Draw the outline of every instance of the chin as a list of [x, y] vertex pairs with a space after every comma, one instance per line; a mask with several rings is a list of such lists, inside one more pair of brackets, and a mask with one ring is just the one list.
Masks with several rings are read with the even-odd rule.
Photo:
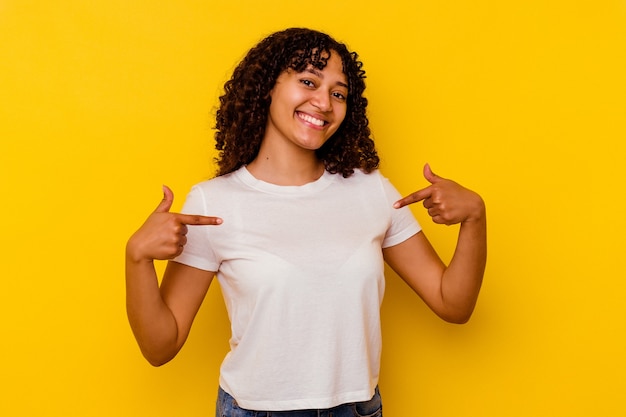
[[329, 139], [321, 140], [317, 139], [319, 140], [305, 140], [300, 142], [300, 146], [305, 149], [310, 150], [316, 151], [320, 149], [328, 140]]

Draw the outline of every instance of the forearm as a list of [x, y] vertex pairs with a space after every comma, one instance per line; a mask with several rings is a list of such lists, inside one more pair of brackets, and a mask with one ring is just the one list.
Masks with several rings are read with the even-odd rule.
[[129, 322], [138, 344], [144, 356], [152, 365], [157, 366], [164, 364], [174, 357], [178, 349], [177, 337], [178, 332], [175, 318], [163, 299], [160, 292], [157, 275], [152, 261], [146, 260], [137, 261], [127, 254], [126, 261], [126, 305]]
[[[170, 267], [177, 262], [169, 262], [160, 286], [154, 266], [154, 260], [172, 260], [181, 254], [187, 239], [188, 225], [201, 226], [222, 224], [222, 220], [215, 217], [171, 213], [170, 209], [173, 201], [173, 193], [168, 187], [163, 186], [163, 199], [144, 223], [129, 239], [126, 246], [126, 301], [128, 318], [135, 337], [144, 356], [152, 364], [156, 366], [166, 363], [176, 355], [185, 341], [194, 318], [210, 285], [214, 272], [204, 271], [190, 267]], [[168, 273], [174, 268], [178, 273]]]
[[441, 296], [446, 309], [446, 319], [451, 322], [464, 323], [469, 319], [474, 309], [482, 283], [486, 263], [487, 251], [486, 218], [484, 214], [478, 218], [461, 222], [457, 244], [453, 257], [443, 275], [441, 287]]

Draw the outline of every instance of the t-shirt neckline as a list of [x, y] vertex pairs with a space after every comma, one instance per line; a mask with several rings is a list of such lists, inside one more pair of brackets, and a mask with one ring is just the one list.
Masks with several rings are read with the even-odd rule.
[[245, 165], [243, 166], [234, 173], [243, 183], [251, 187], [264, 192], [277, 194], [290, 195], [297, 195], [308, 194], [320, 191], [331, 184], [335, 176], [326, 170], [323, 173], [317, 180], [302, 185], [294, 186], [277, 185], [258, 179], [252, 175]]

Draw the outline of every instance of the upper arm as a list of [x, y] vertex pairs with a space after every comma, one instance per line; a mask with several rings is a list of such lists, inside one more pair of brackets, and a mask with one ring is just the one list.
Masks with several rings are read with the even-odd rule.
[[179, 263], [171, 260], [167, 265], [160, 288], [162, 297], [176, 321], [177, 329], [177, 346], [180, 350], [188, 335], [195, 317], [203, 301], [216, 272], [203, 270]]
[[423, 232], [420, 231], [402, 243], [383, 249], [383, 253], [385, 261], [425, 302], [438, 315], [442, 308], [442, 296], [441, 287], [443, 274], [446, 267], [435, 251]]

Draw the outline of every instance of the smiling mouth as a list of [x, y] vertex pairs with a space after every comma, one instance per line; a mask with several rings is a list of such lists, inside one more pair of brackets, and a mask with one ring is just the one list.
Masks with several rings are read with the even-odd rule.
[[321, 127], [328, 123], [323, 120], [319, 119], [318, 119], [311, 116], [310, 115], [299, 112], [297, 112], [298, 117], [302, 120], [317, 126]]

